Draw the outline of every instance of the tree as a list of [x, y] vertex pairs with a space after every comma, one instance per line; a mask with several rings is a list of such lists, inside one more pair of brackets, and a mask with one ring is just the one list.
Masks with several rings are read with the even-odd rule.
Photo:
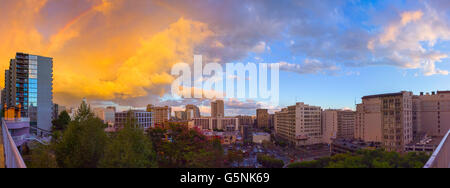
[[298, 162], [292, 163], [288, 165], [288, 168], [307, 168], [305, 169], [312, 168], [322, 168], [322, 167], [319, 162], [320, 161], [308, 161], [304, 162]]
[[71, 121], [71, 119], [67, 111], [63, 111], [58, 117], [58, 118], [52, 121], [52, 138], [51, 142], [54, 143], [59, 142], [61, 139], [63, 133], [67, 128], [69, 124]]
[[61, 112], [57, 119], [53, 120], [52, 123], [52, 131], [62, 131], [66, 130], [71, 120], [71, 119], [67, 111], [62, 111], [64, 112]]
[[284, 166], [284, 162], [281, 160], [280, 160], [268, 155], [258, 155], [257, 158], [258, 163], [259, 163], [265, 168], [283, 168]]
[[380, 150], [360, 150], [353, 154], [352, 153], [340, 154], [330, 157], [321, 158], [321, 159], [313, 161], [297, 163], [293, 163], [288, 166], [290, 168], [422, 168], [428, 160], [429, 156], [424, 153], [413, 153], [402, 154], [394, 152], [388, 152]]
[[31, 160], [27, 165], [27, 167], [32, 168], [57, 168], [58, 166], [56, 162], [55, 156], [52, 151], [51, 145], [47, 145], [39, 144], [38, 146], [31, 151]]
[[244, 153], [240, 150], [230, 150], [227, 154], [227, 159], [230, 164], [234, 163], [235, 161], [237, 164], [239, 168], [240, 166], [240, 165], [244, 160]]
[[[216, 139], [209, 139], [199, 132], [195, 130], [189, 129], [187, 127], [172, 123], [168, 126], [167, 130], [163, 131], [154, 129], [148, 131], [151, 140], [155, 140], [155, 143], [158, 142], [159, 144], [154, 144], [157, 155], [158, 165], [159, 167], [168, 168], [218, 168], [222, 167], [225, 159], [220, 141]], [[172, 140], [162, 140], [163, 136], [161, 135], [167, 135]]]
[[60, 142], [56, 143], [55, 149], [56, 159], [59, 167], [66, 168], [96, 168], [103, 154], [105, 148], [107, 137], [104, 131], [105, 126], [101, 120], [95, 117], [89, 106], [83, 101], [80, 106], [73, 121], [70, 122], [67, 129], [63, 135]]
[[155, 153], [154, 153], [150, 139], [146, 137], [143, 130], [134, 126], [136, 120], [130, 119], [122, 129], [116, 135], [111, 137], [108, 142], [105, 152], [104, 157], [100, 161], [99, 167], [106, 168], [153, 168], [157, 166]]

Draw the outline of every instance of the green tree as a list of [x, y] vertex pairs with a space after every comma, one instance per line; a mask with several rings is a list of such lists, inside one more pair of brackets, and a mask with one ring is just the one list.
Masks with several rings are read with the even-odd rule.
[[59, 114], [58, 118], [52, 121], [52, 131], [62, 131], [66, 130], [71, 120], [71, 119], [67, 111], [64, 111]]
[[353, 154], [352, 153], [340, 154], [329, 157], [322, 158], [318, 160], [314, 161], [297, 163], [293, 163], [288, 166], [290, 168], [422, 168], [430, 156], [424, 153], [413, 153], [402, 154], [394, 152], [388, 152], [381, 150], [360, 150]]
[[238, 167], [240, 167], [240, 165], [244, 160], [244, 153], [240, 150], [230, 150], [227, 154], [227, 161], [231, 164], [235, 162], [237, 163]]
[[104, 131], [105, 126], [101, 120], [95, 117], [89, 106], [83, 101], [80, 106], [73, 121], [70, 122], [68, 127], [62, 136], [61, 141], [56, 144], [55, 149], [56, 159], [59, 167], [66, 168], [96, 168], [100, 159], [103, 155], [106, 143], [107, 137], [106, 133]]
[[[222, 146], [219, 140], [215, 139], [209, 139], [199, 132], [177, 124], [170, 124], [166, 131], [156, 130], [149, 130], [149, 135], [152, 139], [161, 144], [154, 144], [157, 155], [158, 165], [159, 167], [168, 168], [218, 168], [222, 167], [225, 159]], [[172, 140], [163, 140], [165, 133]]]
[[123, 128], [115, 135], [110, 138], [106, 147], [104, 157], [100, 161], [99, 167], [106, 168], [152, 168], [157, 167], [155, 154], [152, 148], [152, 144], [149, 138], [145, 135], [143, 130], [135, 126], [135, 120], [130, 119]]
[[67, 111], [63, 111], [58, 117], [58, 118], [52, 121], [52, 138], [51, 142], [54, 143], [58, 142], [61, 140], [63, 133], [67, 128], [69, 124], [71, 121], [71, 119]]
[[265, 168], [283, 168], [284, 166], [284, 162], [282, 160], [274, 158], [274, 157], [267, 155], [258, 155], [257, 158], [258, 163], [259, 163]]
[[319, 162], [320, 161], [308, 161], [304, 162], [298, 162], [292, 163], [288, 165], [288, 168], [323, 168]]
[[55, 156], [51, 147], [53, 147], [50, 145], [46, 145], [40, 144], [35, 148], [31, 151], [30, 159], [31, 158], [30, 162], [27, 165], [28, 168], [57, 168], [58, 166], [56, 161]]

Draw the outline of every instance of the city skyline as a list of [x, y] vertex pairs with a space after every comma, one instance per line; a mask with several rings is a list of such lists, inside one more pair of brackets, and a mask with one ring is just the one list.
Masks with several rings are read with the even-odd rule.
[[[6, 69], [11, 58], [18, 52], [54, 57], [54, 102], [66, 106], [76, 106], [85, 96], [94, 106], [117, 106], [121, 109], [137, 108], [144, 109], [149, 104], [172, 106], [174, 111], [179, 111], [187, 104], [196, 104], [204, 116], [210, 112], [210, 100], [177, 100], [170, 97], [170, 84], [174, 77], [169, 74], [171, 65], [181, 61], [192, 64], [194, 54], [202, 54], [206, 62], [231, 63], [239, 62], [270, 63], [280, 63], [280, 106], [269, 106], [264, 101], [245, 99], [225, 99], [225, 115], [255, 115], [254, 109], [265, 108], [274, 111], [298, 102], [316, 105], [326, 109], [355, 109], [362, 96], [411, 90], [415, 94], [440, 90], [450, 90], [448, 71], [450, 67], [448, 60], [450, 33], [447, 10], [450, 4], [445, 1], [390, 2], [376, 1], [283, 1], [279, 2], [237, 1], [180, 2], [170, 1], [83, 1], [71, 1], [35, 0], [26, 2], [6, 1], [0, 9], [0, 39], [7, 44], [0, 47], [1, 68]], [[236, 12], [231, 17], [229, 12]]]

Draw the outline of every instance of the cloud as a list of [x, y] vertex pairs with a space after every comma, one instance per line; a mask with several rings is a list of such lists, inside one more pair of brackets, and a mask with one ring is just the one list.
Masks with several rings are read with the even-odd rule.
[[280, 67], [280, 70], [290, 72], [294, 72], [300, 74], [307, 74], [328, 73], [333, 73], [339, 69], [340, 68], [335, 65], [330, 63], [325, 63], [315, 59], [306, 59], [303, 64], [294, 64], [285, 62], [281, 62], [279, 63]]
[[264, 42], [259, 42], [256, 46], [255, 45], [251, 51], [257, 53], [264, 53], [266, 50], [266, 43]]
[[332, 73], [343, 67], [386, 65], [410, 69], [420, 69], [424, 75], [448, 74], [448, 70], [441, 70], [438, 63], [445, 63], [448, 58], [448, 51], [439, 51], [436, 46], [445, 41], [450, 40], [448, 1], [429, 1], [413, 3], [405, 9], [395, 4], [385, 10], [389, 15], [357, 1], [269, 1], [235, 0], [220, 1], [136, 0], [131, 1], [117, 0], [28, 0], [24, 1], [4, 0], [0, 9], [0, 54], [1, 68], [6, 69], [10, 60], [17, 51], [54, 57], [54, 84], [55, 102], [70, 105], [75, 103], [83, 97], [95, 100], [111, 101], [117, 104], [144, 106], [148, 103], [160, 102], [159, 97], [167, 95], [172, 78], [168, 73], [172, 64], [180, 62], [192, 63], [193, 54], [202, 54], [206, 62], [226, 63], [245, 59], [252, 51], [264, 59], [271, 59], [272, 51], [268, 44], [273, 48], [281, 41], [285, 41], [288, 53], [299, 58], [302, 63], [294, 63], [282, 58], [282, 70], [305, 74]]
[[448, 58], [448, 55], [433, 48], [438, 40], [442, 40], [446, 41], [450, 40], [450, 28], [447, 22], [447, 18], [442, 15], [431, 7], [427, 7], [424, 11], [420, 10], [415, 11], [403, 12], [397, 20], [393, 20], [387, 27], [385, 27], [383, 32], [369, 41], [368, 46], [374, 58], [369, 63], [373, 64], [378, 63], [387, 64], [409, 69], [420, 69], [425, 76], [429, 76], [437, 74], [448, 75], [448, 70], [441, 70], [436, 67], [436, 63], [443, 62], [444, 59]]
[[[212, 34], [208, 29], [206, 24], [185, 19], [181, 19], [176, 22], [171, 24], [169, 28], [154, 35], [147, 39], [141, 40], [141, 44], [137, 49], [135, 54], [129, 57], [124, 62], [110, 63], [106, 63], [115, 67], [114, 71], [109, 72], [111, 78], [107, 80], [105, 79], [92, 77], [67, 70], [63, 72], [55, 72], [55, 93], [66, 91], [75, 90], [79, 97], [86, 96], [108, 100], [112, 100], [141, 97], [151, 94], [156, 94], [161, 96], [166, 93], [166, 86], [172, 83], [173, 77], [167, 73], [176, 62], [192, 62], [193, 47]], [[94, 68], [94, 65], [88, 68]]]

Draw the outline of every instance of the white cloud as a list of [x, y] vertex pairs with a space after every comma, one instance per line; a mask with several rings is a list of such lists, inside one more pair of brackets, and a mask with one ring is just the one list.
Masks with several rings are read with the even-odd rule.
[[448, 57], [448, 54], [439, 51], [434, 48], [438, 40], [446, 41], [450, 40], [450, 28], [445, 17], [432, 8], [428, 6], [425, 10], [420, 10], [409, 12], [404, 12], [400, 14], [400, 19], [393, 21], [386, 27], [385, 27], [383, 32], [369, 41], [368, 46], [372, 53], [377, 59], [371, 63], [381, 62], [409, 69], [420, 69], [423, 75], [428, 76], [439, 74], [444, 75], [448, 75], [448, 71], [437, 68], [436, 64], [441, 62]]
[[260, 42], [255, 46], [252, 48], [252, 52], [257, 53], [264, 53], [266, 50], [266, 43], [262, 41]]

